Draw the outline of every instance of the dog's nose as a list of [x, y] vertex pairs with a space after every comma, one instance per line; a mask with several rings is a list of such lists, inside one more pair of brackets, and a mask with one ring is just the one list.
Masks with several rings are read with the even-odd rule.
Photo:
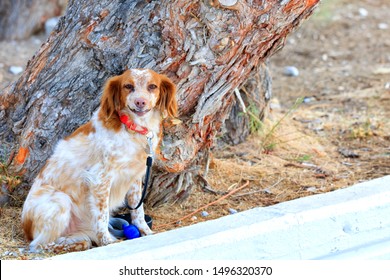
[[136, 98], [134, 102], [137, 108], [142, 109], [146, 106], [146, 102], [148, 102], [143, 98]]

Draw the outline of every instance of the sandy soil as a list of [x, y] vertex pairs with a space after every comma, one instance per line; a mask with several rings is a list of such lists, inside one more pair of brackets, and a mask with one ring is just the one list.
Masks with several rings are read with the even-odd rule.
[[[218, 147], [214, 149], [207, 178], [211, 186], [219, 194], [212, 194], [196, 187], [188, 200], [183, 203], [145, 209], [154, 218], [154, 230], [158, 232], [196, 223], [252, 208], [266, 206], [304, 196], [337, 190], [359, 182], [390, 174], [390, 17], [390, 5], [387, 0], [369, 0], [349, 1], [325, 0], [314, 16], [289, 37], [285, 48], [271, 59], [271, 69], [273, 77], [273, 95], [270, 113], [261, 130], [250, 137], [246, 143], [233, 147]], [[31, 255], [25, 252], [25, 244], [19, 225], [20, 207], [0, 207], [0, 259], [22, 259], [41, 258], [45, 255]], [[40, 46], [42, 38], [38, 36], [22, 42], [0, 42], [0, 88], [19, 77], [8, 72], [10, 66], [25, 66], [26, 62]], [[300, 71], [297, 77], [285, 76], [284, 71], [286, 66], [294, 66]], [[302, 103], [296, 104], [298, 98], [304, 98]], [[244, 188], [236, 191], [247, 182]]]

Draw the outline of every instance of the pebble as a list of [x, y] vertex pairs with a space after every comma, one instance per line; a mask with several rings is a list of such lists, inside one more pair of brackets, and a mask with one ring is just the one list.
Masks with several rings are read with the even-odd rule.
[[197, 219], [196, 215], [195, 217], [194, 215], [191, 219], [192, 221], [196, 221]]
[[209, 214], [207, 211], [202, 211], [201, 214], [202, 217], [206, 217], [210, 215]]
[[374, 74], [379, 75], [385, 75], [390, 74], [390, 67], [380, 67], [376, 69], [373, 72]]
[[294, 77], [299, 76], [299, 70], [294, 66], [288, 66], [284, 68], [283, 73], [286, 76]]
[[263, 192], [266, 194], [272, 194], [272, 191], [270, 189], [266, 188], [266, 190], [265, 188]]
[[304, 103], [308, 103], [312, 102], [316, 100], [314, 97], [304, 97], [303, 102]]
[[232, 208], [229, 208], [228, 210], [230, 214], [234, 214], [238, 213], [238, 211]]
[[59, 17], [52, 17], [54, 18], [50, 18], [45, 22], [44, 26], [46, 35], [48, 36], [56, 26], [59, 20]]
[[306, 189], [308, 192], [317, 192], [318, 189], [315, 187], [310, 187]]
[[15, 75], [17, 75], [23, 72], [23, 67], [17, 66], [11, 66], [10, 65], [9, 72]]
[[378, 26], [379, 29], [384, 30], [389, 28], [388, 24], [386, 23], [379, 23]]
[[365, 17], [369, 16], [368, 15], [368, 11], [364, 8], [359, 8], [359, 11], [358, 9], [360, 16]]
[[339, 148], [338, 152], [342, 155], [347, 158], [356, 158], [360, 157], [360, 155], [351, 150], [350, 150], [346, 148]]
[[384, 87], [386, 90], [390, 90], [390, 82], [386, 82], [388, 83], [385, 83]]
[[233, 5], [237, 4], [238, 0], [219, 0], [219, 2], [221, 5], [229, 7], [230, 6], [235, 6]]
[[18, 257], [20, 255], [16, 252], [8, 251], [6, 251], [1, 255], [4, 256]]

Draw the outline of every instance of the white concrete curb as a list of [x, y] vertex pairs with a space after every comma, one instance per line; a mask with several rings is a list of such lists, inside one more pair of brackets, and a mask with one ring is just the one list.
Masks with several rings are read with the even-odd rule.
[[268, 207], [254, 209], [206, 222], [154, 235], [97, 248], [86, 251], [62, 255], [50, 258], [54, 260], [95, 260], [134, 259], [138, 260], [183, 259], [286, 259], [290, 260], [305, 259], [390, 259], [390, 175], [376, 180], [364, 182], [348, 188], [328, 193], [306, 197]]

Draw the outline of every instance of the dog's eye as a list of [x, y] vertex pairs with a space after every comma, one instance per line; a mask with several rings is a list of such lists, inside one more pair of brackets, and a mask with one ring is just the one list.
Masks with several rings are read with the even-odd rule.
[[125, 84], [124, 87], [125, 88], [129, 90], [131, 92], [135, 91], [134, 90], [134, 86], [131, 84]]
[[151, 85], [148, 85], [148, 90], [151, 91], [157, 88], [157, 85], [153, 84], [149, 84]]

